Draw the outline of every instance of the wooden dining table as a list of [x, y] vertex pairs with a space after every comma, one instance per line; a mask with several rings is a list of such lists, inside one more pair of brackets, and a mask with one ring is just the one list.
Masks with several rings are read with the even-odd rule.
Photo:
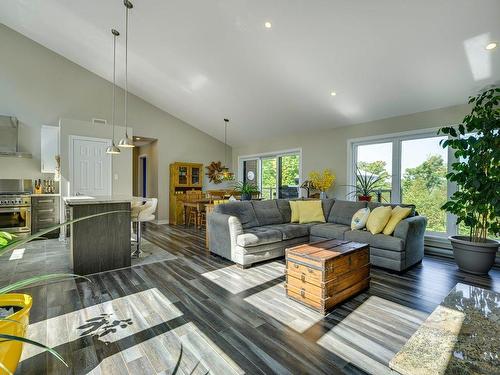
[[196, 220], [195, 227], [198, 229], [201, 218], [201, 212], [203, 212], [205, 208], [205, 205], [209, 204], [213, 201], [212, 200], [204, 198], [200, 199], [197, 199], [192, 201], [188, 201], [182, 202], [183, 209], [184, 215], [184, 223], [187, 227], [188, 221], [188, 209], [190, 208], [195, 210], [196, 212]]

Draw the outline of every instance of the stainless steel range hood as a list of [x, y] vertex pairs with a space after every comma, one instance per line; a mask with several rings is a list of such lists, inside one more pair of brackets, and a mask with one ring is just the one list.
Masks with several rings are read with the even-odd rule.
[[32, 158], [32, 154], [25, 152], [19, 152], [19, 123], [16, 117], [0, 115], [0, 156], [9, 157]]

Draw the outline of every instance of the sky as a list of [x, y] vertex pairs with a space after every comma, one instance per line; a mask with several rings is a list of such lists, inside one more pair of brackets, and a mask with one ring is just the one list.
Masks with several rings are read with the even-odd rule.
[[[447, 159], [447, 150], [442, 148], [439, 144], [439, 141], [444, 137], [435, 137], [431, 138], [419, 139], [402, 141], [401, 148], [401, 164], [403, 173], [408, 168], [413, 168], [421, 164], [431, 155], [441, 155], [446, 165]], [[387, 172], [392, 175], [392, 142], [384, 143], [366, 145], [362, 145], [358, 146], [358, 155], [357, 160], [367, 162], [380, 161], [385, 161], [387, 166]]]

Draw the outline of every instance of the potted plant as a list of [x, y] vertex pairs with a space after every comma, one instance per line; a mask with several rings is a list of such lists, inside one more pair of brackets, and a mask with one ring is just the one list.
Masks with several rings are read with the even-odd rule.
[[376, 175], [372, 173], [362, 171], [356, 166], [356, 185], [346, 185], [354, 190], [347, 195], [350, 196], [356, 196], [359, 201], [365, 201], [370, 202], [372, 198], [372, 195], [377, 193], [380, 187], [380, 183], [383, 182], [383, 178]]
[[322, 171], [324, 172], [312, 171], [309, 174], [309, 179], [313, 188], [320, 191], [320, 199], [326, 199], [327, 197], [326, 193], [333, 185], [335, 181], [335, 176], [330, 169], [326, 169]]
[[[21, 356], [24, 343], [37, 346], [46, 350], [67, 366], [63, 358], [53, 349], [41, 343], [29, 339], [25, 337], [29, 321], [29, 315], [32, 304], [32, 297], [26, 294], [10, 293], [11, 292], [31, 285], [43, 281], [68, 279], [82, 276], [71, 274], [49, 274], [29, 278], [12, 283], [12, 284], [0, 287], [0, 373], [14, 374]], [[121, 212], [124, 211], [110, 211], [110, 212], [95, 214], [73, 220], [47, 228], [33, 235], [18, 239], [13, 235], [7, 232], [0, 231], [0, 256], [34, 239], [41, 237], [54, 230], [76, 222], [86, 220], [98, 216]]]
[[441, 128], [438, 133], [448, 135], [448, 139], [441, 142], [442, 147], [451, 147], [457, 160], [451, 165], [452, 169], [445, 177], [457, 185], [457, 190], [441, 208], [457, 217], [457, 225], [462, 223], [470, 229], [468, 235], [454, 235], [449, 237], [453, 248], [455, 261], [461, 270], [475, 274], [487, 274], [493, 265], [500, 243], [487, 236], [498, 237], [500, 232], [500, 87], [489, 89], [478, 95], [469, 99], [472, 109], [458, 127], [449, 126]]
[[252, 183], [244, 182], [237, 182], [234, 186], [234, 192], [240, 195], [240, 200], [244, 201], [245, 200], [250, 200], [252, 199], [252, 195], [256, 193], [260, 193], [256, 185]]

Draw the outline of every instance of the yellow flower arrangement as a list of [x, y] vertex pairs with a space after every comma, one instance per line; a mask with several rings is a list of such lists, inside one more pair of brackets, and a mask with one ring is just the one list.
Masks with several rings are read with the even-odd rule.
[[334, 184], [336, 177], [334, 173], [330, 169], [326, 169], [322, 172], [314, 171], [309, 172], [309, 180], [311, 181], [314, 188], [319, 190], [322, 192], [326, 192]]

